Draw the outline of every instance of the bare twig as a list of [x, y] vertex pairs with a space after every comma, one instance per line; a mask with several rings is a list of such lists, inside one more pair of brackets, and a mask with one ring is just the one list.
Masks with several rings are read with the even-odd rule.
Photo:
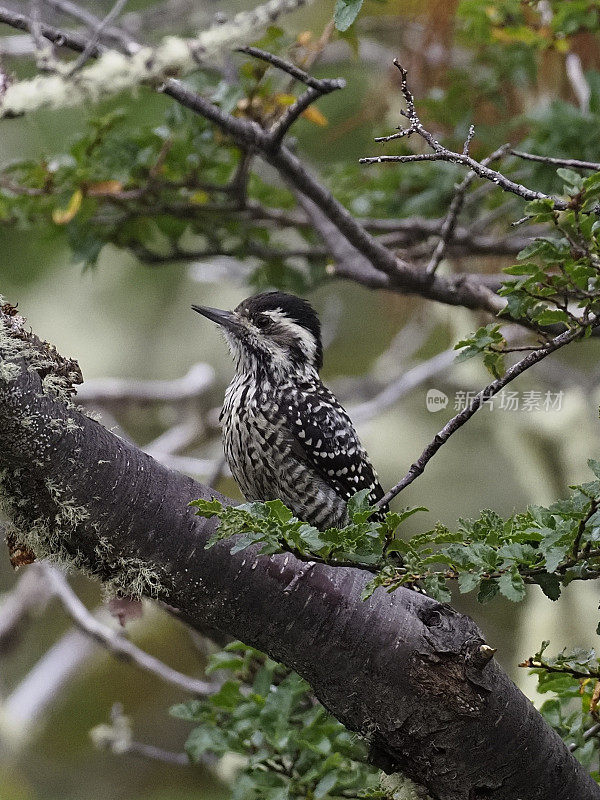
[[55, 65], [55, 60], [53, 55], [52, 48], [48, 41], [43, 35], [41, 31], [41, 20], [40, 15], [39, 0], [30, 0], [31, 35], [34, 43], [36, 64], [39, 70], [45, 72], [52, 71]]
[[584, 73], [580, 56], [576, 53], [572, 52], [567, 52], [565, 59], [565, 69], [567, 77], [572, 87], [580, 109], [584, 114], [588, 114], [590, 109], [591, 90]]
[[[85, 8], [70, 0], [44, 0], [45, 4], [60, 12], [69, 16], [84, 24], [97, 32], [102, 24], [102, 19], [98, 17]], [[100, 39], [114, 42], [122, 47], [127, 53], [131, 54], [140, 50], [140, 45], [134, 41], [132, 37], [120, 28], [105, 23], [100, 31]]]
[[130, 719], [123, 712], [123, 706], [119, 703], [114, 703], [111, 709], [110, 724], [101, 724], [94, 727], [90, 732], [90, 737], [97, 748], [110, 750], [115, 755], [131, 754], [166, 763], [189, 767], [192, 763], [186, 753], [169, 751], [155, 746], [133, 741]]
[[264, 61], [286, 73], [307, 86], [315, 89], [321, 92], [323, 81], [314, 77], [291, 62], [259, 48], [248, 46], [236, 48], [236, 51], [243, 53]]
[[[583, 739], [586, 741], [599, 733], [600, 733], [600, 723], [596, 723], [583, 732]], [[569, 751], [573, 752], [577, 749], [578, 745], [575, 743], [571, 743], [569, 746]]]
[[[438, 142], [432, 134], [423, 126], [415, 109], [414, 97], [408, 86], [407, 79], [407, 72], [395, 58], [394, 63], [401, 75], [401, 90], [406, 102], [407, 108], [403, 113], [409, 121], [409, 126], [406, 130], [386, 138], [397, 138], [402, 135], [408, 135], [417, 134], [428, 143], [434, 152], [411, 155], [386, 156], [370, 157], [360, 159], [360, 163], [366, 164], [390, 162], [404, 163], [430, 161], [443, 161], [464, 164], [477, 175], [497, 185], [505, 191], [515, 194], [526, 200], [545, 199], [551, 197], [542, 192], [532, 190], [509, 179], [501, 173], [491, 169], [481, 162], [475, 160], [465, 152], [459, 153], [449, 150]], [[560, 210], [568, 208], [568, 201], [556, 197], [552, 197], [555, 209]]]
[[[17, 637], [26, 620], [32, 613], [44, 607], [52, 594], [46, 582], [40, 579], [40, 573], [37, 565], [33, 564], [21, 574], [15, 586], [2, 599], [0, 606], [0, 651], [6, 651], [12, 639]], [[0, 525], [0, 534], [3, 529]]]
[[[453, 235], [459, 215], [463, 206], [467, 190], [478, 174], [471, 169], [456, 189], [440, 231], [440, 237], [426, 269], [427, 274], [433, 275], [444, 257], [449, 243]], [[480, 162], [485, 167], [508, 152], [510, 146], [506, 143]], [[469, 138], [466, 139], [463, 155], [468, 155]], [[472, 136], [473, 126], [468, 133]]]
[[203, 396], [214, 384], [214, 372], [211, 366], [201, 362], [192, 366], [184, 377], [172, 380], [133, 380], [114, 378], [90, 379], [78, 388], [77, 400], [84, 403], [94, 403], [100, 405], [109, 405], [129, 403], [182, 402]]
[[302, 113], [307, 110], [314, 101], [323, 95], [345, 87], [345, 82], [342, 78], [333, 80], [325, 80], [321, 81], [321, 88], [317, 89], [310, 87], [290, 106], [286, 109], [270, 131], [271, 145], [274, 148], [278, 148], [289, 129]]
[[562, 167], [600, 171], [600, 162], [594, 162], [568, 158], [560, 158], [534, 154], [512, 149], [511, 148], [510, 153], [515, 156], [526, 160], [539, 162]]
[[352, 418], [358, 421], [368, 420], [384, 411], [410, 392], [434, 376], [442, 373], [452, 365], [457, 357], [454, 348], [441, 352], [417, 365], [407, 371], [397, 379], [386, 386], [374, 397], [369, 400], [351, 408]]
[[[437, 434], [410, 468], [408, 472], [395, 486], [391, 488], [379, 502], [376, 506], [382, 506], [387, 504], [424, 472], [426, 466], [433, 457], [449, 438], [467, 422], [484, 404], [488, 400], [495, 395], [505, 386], [534, 365], [552, 353], [575, 340], [583, 335], [583, 328], [568, 330], [557, 336], [546, 345], [535, 351], [530, 353], [507, 370], [504, 376], [494, 381], [479, 392], [468, 406], [450, 420]], [[600, 317], [596, 317], [590, 325], [594, 329], [600, 325]]]
[[106, 16], [95, 26], [95, 29], [84, 50], [75, 61], [71, 67], [68, 74], [73, 75], [84, 66], [91, 57], [93, 57], [92, 52], [96, 47], [100, 40], [103, 32], [119, 15], [125, 6], [128, 0], [116, 0], [113, 6]]
[[[51, 42], [58, 46], [64, 46], [77, 52], [83, 52], [88, 44], [88, 38], [77, 33], [58, 29], [43, 22], [39, 22], [39, 33]], [[24, 15], [4, 7], [0, 7], [0, 23], [5, 24], [15, 29], [30, 32], [32, 27], [32, 22], [30, 18]], [[102, 53], [104, 48], [97, 45], [89, 55], [96, 57]]]
[[279, 148], [286, 133], [296, 120], [315, 100], [324, 95], [345, 87], [346, 83], [344, 79], [316, 79], [292, 63], [272, 54], [254, 47], [244, 47], [237, 50], [267, 62], [305, 84], [309, 88], [292, 105], [287, 108], [270, 130], [270, 146], [275, 149]]
[[83, 632], [119, 658], [135, 665], [145, 671], [149, 672], [164, 681], [193, 694], [201, 695], [212, 694], [215, 690], [215, 684], [190, 677], [170, 667], [139, 648], [113, 629], [99, 621], [84, 605], [75, 594], [62, 574], [56, 568], [44, 565], [44, 572], [53, 592], [61, 602], [65, 610], [74, 622]]

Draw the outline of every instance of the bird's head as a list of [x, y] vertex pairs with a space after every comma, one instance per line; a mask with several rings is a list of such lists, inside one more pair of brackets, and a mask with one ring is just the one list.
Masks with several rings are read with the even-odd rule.
[[261, 368], [279, 373], [319, 371], [322, 365], [323, 353], [319, 319], [314, 309], [306, 300], [280, 291], [271, 291], [250, 297], [241, 302], [232, 312], [196, 305], [191, 306], [194, 310], [220, 325], [230, 349], [238, 370], [255, 371]]

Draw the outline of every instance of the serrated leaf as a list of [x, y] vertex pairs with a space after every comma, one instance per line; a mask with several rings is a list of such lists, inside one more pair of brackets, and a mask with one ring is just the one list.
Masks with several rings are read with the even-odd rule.
[[499, 590], [505, 597], [513, 602], [519, 602], [523, 600], [526, 594], [525, 585], [522, 577], [516, 569], [508, 572], [504, 573], [497, 579]]
[[459, 575], [458, 580], [458, 585], [460, 593], [468, 593], [477, 587], [480, 582], [481, 578], [479, 573], [464, 572]]
[[211, 500], [199, 499], [190, 502], [189, 505], [196, 508], [196, 515], [207, 518], [210, 518], [218, 514], [223, 511], [223, 506], [221, 502], [215, 498]]
[[494, 598], [499, 592], [499, 586], [496, 580], [490, 579], [484, 579], [480, 585], [477, 597], [478, 602], [483, 604], [488, 602]]
[[280, 499], [270, 501], [266, 501], [264, 505], [269, 509], [269, 516], [273, 517], [282, 523], [287, 523], [293, 517], [293, 513], [285, 505]]

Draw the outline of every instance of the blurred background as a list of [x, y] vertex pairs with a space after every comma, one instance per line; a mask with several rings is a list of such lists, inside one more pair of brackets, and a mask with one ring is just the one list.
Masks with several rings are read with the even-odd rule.
[[[400, 96], [391, 60], [397, 56], [408, 69], [420, 110], [445, 144], [461, 143], [472, 121], [476, 126], [475, 148], [485, 154], [506, 140], [543, 153], [600, 160], [600, 51], [597, 3], [491, 3], [408, 0], [367, 1], [356, 25], [347, 35], [331, 34], [313, 69], [320, 76], [344, 76], [349, 86], [318, 103], [323, 119], [302, 119], [294, 129], [298, 150], [356, 215], [396, 217], [443, 217], [460, 171], [442, 164], [358, 168], [357, 158], [382, 152], [372, 138], [392, 131], [399, 123]], [[0, 292], [24, 314], [34, 331], [79, 362], [86, 382], [80, 396], [111, 428], [133, 439], [156, 457], [238, 498], [240, 493], [222, 464], [217, 414], [233, 366], [218, 332], [189, 309], [192, 302], [228, 308], [270, 281], [255, 258], [164, 259], [152, 264], [113, 242], [103, 243], [94, 265], [84, 264], [60, 224], [33, 224], [26, 219], [0, 225]], [[75, 629], [59, 602], [40, 593], [12, 627], [6, 622], [28, 569], [14, 573], [5, 557], [0, 560], [0, 711], [0, 800], [177, 800], [226, 797], [220, 777], [199, 767], [175, 765], [97, 750], [88, 732], [108, 720], [114, 703], [121, 703], [138, 741], [181, 752], [189, 727], [167, 715], [169, 706], [182, 700], [184, 692], [116, 658]], [[386, 488], [396, 482], [463, 401], [464, 393], [478, 391], [490, 378], [478, 362], [455, 364], [451, 353], [432, 360], [489, 319], [465, 310], [324, 278], [305, 288], [321, 316], [327, 345], [323, 377], [354, 417], [362, 439]], [[402, 498], [401, 505], [427, 505], [429, 512], [410, 519], [410, 532], [426, 530], [440, 520], [449, 525], [489, 507], [506, 516], [530, 503], [546, 504], [568, 493], [568, 485], [590, 479], [585, 460], [598, 456], [598, 342], [591, 341], [548, 359], [514, 385], [520, 408], [485, 408], [445, 446]], [[574, 583], [552, 604], [537, 587], [528, 587], [528, 601], [517, 606], [500, 597], [485, 607], [457, 594], [454, 605], [475, 617], [504, 667], [534, 700], [534, 687], [517, 664], [535, 651], [544, 638], [562, 645], [594, 646], [598, 599], [595, 584]], [[95, 108], [40, 112], [1, 123], [0, 168], [17, 161], [50, 162], [87, 131], [89, 117], [119, 109], [138, 126], [160, 127], [173, 102], [146, 89], [134, 97], [120, 96]], [[169, 33], [189, 33], [210, 22], [217, 13], [252, 7], [253, 2], [139, 2], [129, 2], [121, 20], [134, 34], [152, 42]], [[156, 606], [145, 604], [144, 615], [126, 627], [132, 641], [184, 673], [201, 677], [206, 645]], [[483, 234], [515, 236], [509, 222], [519, 218], [520, 202], [476, 186], [464, 214]], [[334, 3], [321, 2], [281, 20], [285, 37], [321, 36], [329, 24]], [[30, 38], [2, 25], [0, 47], [4, 69], [24, 77], [34, 68], [18, 54]], [[515, 256], [458, 253], [443, 268], [496, 273]], [[508, 167], [526, 185], [560, 192], [561, 184], [551, 169], [518, 162]], [[98, 584], [72, 575], [71, 584], [92, 611], [104, 602]], [[433, 388], [449, 398], [446, 407], [431, 412], [425, 398]], [[73, 19], [41, 2], [44, 18], [71, 27]], [[406, 372], [425, 363], [412, 391], [398, 381]], [[558, 6], [574, 11], [556, 34]], [[92, 10], [102, 17], [113, 4], [98, 0]], [[30, 598], [35, 588], [32, 581], [20, 591]], [[522, 19], [527, 5], [538, 15]], [[105, 611], [104, 623], [116, 624]]]

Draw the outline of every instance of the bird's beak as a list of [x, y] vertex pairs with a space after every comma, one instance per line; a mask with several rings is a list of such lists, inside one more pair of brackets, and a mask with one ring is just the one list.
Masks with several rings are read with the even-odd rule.
[[193, 310], [201, 314], [210, 320], [234, 332], [238, 332], [241, 330], [242, 326], [234, 313], [230, 311], [196, 305], [191, 305]]

